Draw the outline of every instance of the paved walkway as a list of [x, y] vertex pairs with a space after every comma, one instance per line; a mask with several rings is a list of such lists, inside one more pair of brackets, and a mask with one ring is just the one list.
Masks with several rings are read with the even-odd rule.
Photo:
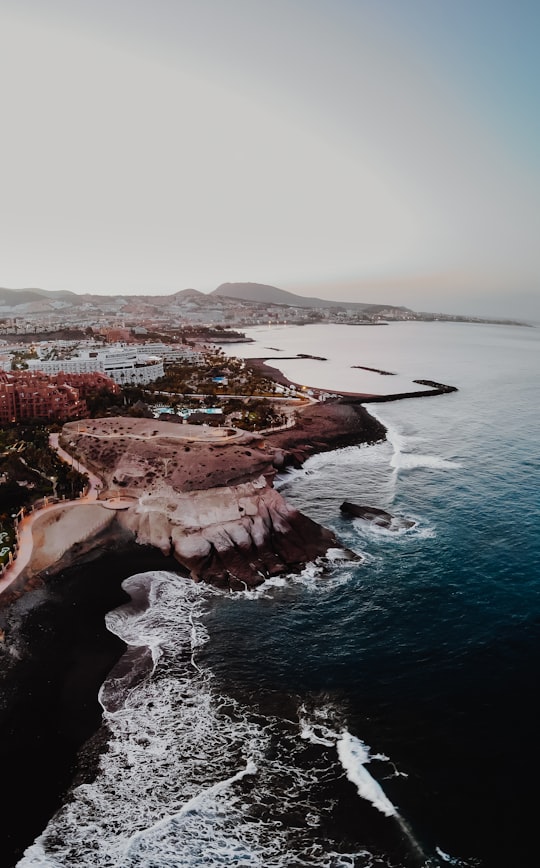
[[56, 451], [60, 459], [71, 466], [75, 466], [76, 461], [80, 473], [84, 473], [88, 476], [90, 485], [87, 496], [96, 500], [99, 492], [103, 487], [101, 479], [87, 468], [82, 465], [78, 459], [76, 459], [59, 446], [59, 433], [52, 433], [49, 437], [50, 446]]
[[[81, 505], [96, 504], [98, 500], [98, 494], [102, 487], [102, 481], [87, 468], [83, 466], [75, 459], [58, 445], [59, 434], [51, 434], [49, 440], [51, 447], [55, 449], [61, 460], [73, 466], [76, 460], [80, 472], [88, 475], [90, 485], [86, 495], [76, 499], [51, 503], [24, 516], [18, 523], [18, 543], [17, 558], [10, 565], [6, 567], [3, 574], [0, 578], [0, 594], [15, 581], [30, 562], [33, 550], [33, 526], [37, 519], [44, 515], [70, 507], [76, 507]], [[134, 501], [127, 503], [125, 498], [112, 498], [108, 501], [103, 501], [98, 504], [111, 509], [127, 509]]]
[[24, 516], [18, 523], [18, 543], [17, 558], [10, 565], [6, 567], [3, 574], [0, 578], [0, 595], [18, 577], [30, 562], [33, 550], [33, 526], [37, 519], [44, 515], [64, 509], [68, 506], [73, 507], [88, 504], [94, 504], [98, 501], [96, 494], [90, 494], [75, 500], [67, 500], [47, 505]]

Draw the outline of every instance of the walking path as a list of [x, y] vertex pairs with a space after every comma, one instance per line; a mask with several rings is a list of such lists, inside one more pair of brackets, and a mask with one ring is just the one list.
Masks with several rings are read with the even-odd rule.
[[103, 486], [100, 478], [87, 468], [82, 465], [78, 459], [76, 459], [59, 446], [59, 433], [52, 433], [49, 437], [50, 446], [57, 452], [59, 458], [66, 463], [73, 466], [76, 460], [79, 472], [87, 475], [89, 480], [90, 486], [86, 495], [96, 500], [99, 492]]
[[83, 467], [80, 462], [60, 447], [58, 443], [59, 434], [51, 434], [49, 440], [51, 447], [55, 449], [60, 459], [73, 466], [76, 460], [79, 472], [86, 473], [89, 479], [89, 487], [85, 495], [73, 500], [65, 500], [58, 502], [52, 498], [45, 498], [43, 506], [32, 511], [21, 518], [16, 526], [17, 534], [17, 540], [16, 559], [6, 566], [0, 578], [0, 594], [16, 580], [30, 562], [34, 548], [33, 529], [36, 520], [54, 512], [84, 505], [97, 504], [108, 509], [126, 509], [135, 501], [120, 497], [98, 502], [98, 496], [102, 486], [102, 481], [87, 468]]

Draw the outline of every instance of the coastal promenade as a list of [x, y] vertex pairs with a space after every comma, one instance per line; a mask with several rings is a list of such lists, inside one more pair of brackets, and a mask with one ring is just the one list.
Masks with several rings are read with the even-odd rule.
[[[69, 453], [59, 445], [59, 433], [52, 433], [49, 438], [50, 444], [61, 460], [88, 477], [88, 485], [84, 494], [77, 498], [69, 500], [60, 500], [55, 497], [47, 497], [32, 506], [29, 510], [21, 509], [15, 518], [16, 544], [13, 554], [0, 576], [0, 596], [28, 569], [33, 574], [44, 570], [61, 559], [65, 552], [74, 545], [85, 540], [103, 528], [113, 520], [113, 513], [129, 509], [139, 499], [113, 490], [108, 490], [102, 479], [82, 464], [76, 452]], [[183, 425], [174, 427], [168, 434], [175, 440], [187, 444], [200, 444], [207, 447], [251, 441], [252, 436], [249, 432], [233, 428], [212, 428], [204, 426]], [[92, 420], [92, 424], [76, 423], [75, 432], [98, 441], [118, 441], [118, 435], [107, 430], [98, 420]], [[147, 419], [134, 431], [124, 431], [122, 436], [127, 441], [145, 443], [154, 440], [156, 421]], [[288, 420], [286, 427], [294, 420]]]
[[[59, 500], [55, 498], [44, 498], [40, 505], [28, 512], [21, 510], [15, 519], [17, 540], [15, 556], [5, 568], [0, 578], [0, 595], [15, 582], [31, 562], [36, 546], [35, 527], [38, 522], [49, 527], [63, 514], [76, 508], [80, 512], [82, 507], [94, 506], [94, 510], [107, 510], [107, 519], [112, 511], [129, 508], [133, 501], [124, 497], [111, 497], [97, 502], [103, 486], [101, 479], [58, 445], [59, 435], [55, 433], [50, 435], [49, 441], [61, 460], [76, 468], [79, 472], [87, 475], [89, 482], [86, 493], [75, 499], [69, 500]], [[93, 521], [88, 522], [88, 516], [81, 515], [80, 529], [83, 535], [91, 530], [95, 524], [95, 516], [92, 516]], [[59, 556], [63, 547], [68, 546], [78, 540], [65, 538], [57, 548]]]

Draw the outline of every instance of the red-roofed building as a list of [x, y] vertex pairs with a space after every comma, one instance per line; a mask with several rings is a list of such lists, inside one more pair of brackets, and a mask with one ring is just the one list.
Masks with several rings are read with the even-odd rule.
[[85, 398], [88, 394], [105, 389], [113, 393], [120, 392], [119, 387], [108, 377], [99, 373], [79, 374], [60, 374], [51, 376], [38, 372], [22, 371], [0, 372], [0, 423], [12, 423], [27, 419], [61, 420], [85, 417], [88, 412]]

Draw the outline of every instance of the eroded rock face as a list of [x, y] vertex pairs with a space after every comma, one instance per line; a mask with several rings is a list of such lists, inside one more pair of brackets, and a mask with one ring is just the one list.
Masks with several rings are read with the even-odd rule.
[[273, 477], [285, 460], [284, 449], [268, 447], [261, 436], [230, 429], [206, 429], [196, 426], [115, 417], [68, 424], [63, 428], [62, 443], [104, 480], [103, 497], [126, 493], [133, 498], [135, 504], [117, 515], [117, 523], [133, 534], [139, 544], [155, 546], [166, 555], [172, 554], [191, 574], [193, 578], [236, 590], [259, 585], [269, 576], [301, 568], [308, 562], [339, 546], [333, 534], [290, 506], [272, 486]]
[[164, 493], [151, 492], [141, 497], [138, 504], [118, 517], [122, 525], [133, 532], [138, 542], [158, 547], [167, 555], [172, 553], [181, 565], [189, 570], [194, 579], [208, 581], [217, 585], [237, 589], [259, 585], [269, 576], [299, 568], [338, 544], [331, 532], [320, 526], [288, 505], [281, 495], [261, 477], [255, 481], [209, 490], [177, 494], [174, 502]]

